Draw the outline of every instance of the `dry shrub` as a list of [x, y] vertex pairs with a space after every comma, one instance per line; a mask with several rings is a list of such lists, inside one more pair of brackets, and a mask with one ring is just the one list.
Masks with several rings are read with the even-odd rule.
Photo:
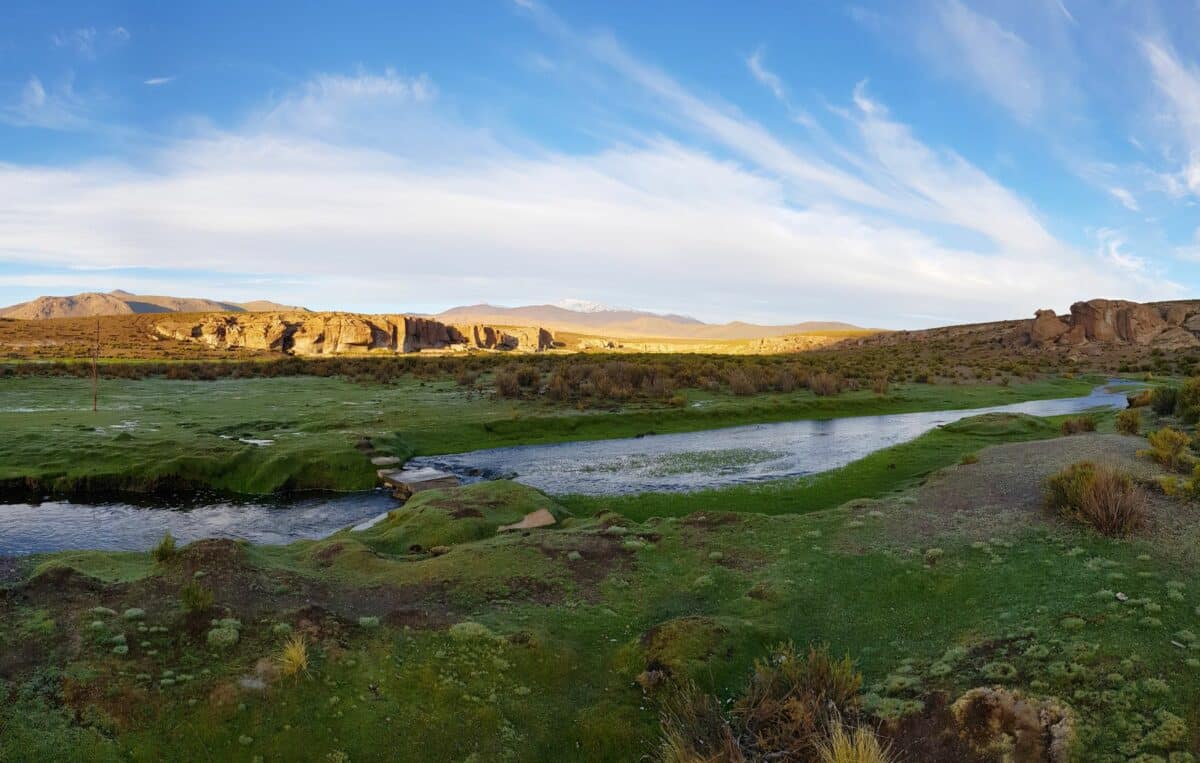
[[866, 726], [850, 727], [839, 719], [830, 724], [828, 736], [817, 743], [817, 756], [820, 763], [889, 763], [892, 759], [889, 745], [882, 743], [872, 729]]
[[797, 654], [794, 646], [788, 643], [769, 659], [756, 662], [751, 680], [744, 694], [734, 705], [734, 712], [749, 750], [759, 759], [797, 751], [813, 752], [832, 719], [856, 714], [862, 680], [849, 657], [836, 660], [825, 646], [810, 648], [806, 656]]
[[733, 394], [740, 396], [749, 396], [753, 395], [757, 392], [757, 388], [750, 376], [745, 370], [738, 368], [728, 373], [727, 377], [727, 381]]
[[815, 395], [822, 396], [830, 396], [838, 394], [844, 389], [845, 383], [843, 379], [838, 375], [822, 371], [812, 376], [809, 381], [809, 388]]
[[496, 372], [493, 382], [498, 395], [503, 398], [515, 398], [519, 397], [521, 392], [518, 374], [512, 369], [505, 368]]
[[1069, 708], [1052, 699], [1026, 699], [1018, 692], [1000, 688], [980, 687], [967, 692], [954, 703], [951, 709], [960, 736], [977, 754], [1000, 757], [1005, 760], [1065, 762], [1070, 759], [1070, 750], [1074, 737], [1074, 717]]
[[884, 395], [888, 393], [889, 389], [889, 382], [886, 376], [881, 376], [874, 379], [872, 383], [872, 389], [875, 394], [880, 395]]
[[1061, 426], [1061, 433], [1065, 436], [1071, 435], [1083, 432], [1094, 432], [1096, 429], [1096, 422], [1090, 417], [1082, 416], [1064, 420]]
[[1145, 494], [1127, 474], [1107, 465], [1098, 466], [1090, 462], [1080, 462], [1069, 466], [1048, 479], [1046, 487], [1046, 503], [1062, 516], [1086, 523], [1102, 534], [1115, 537], [1123, 537], [1144, 526], [1147, 510]]
[[735, 733], [724, 713], [719, 699], [702, 691], [693, 683], [689, 683], [670, 695], [664, 702], [661, 717], [662, 736], [661, 757], [664, 763], [740, 763], [746, 759], [739, 747]]
[[468, 368], [460, 371], [455, 377], [456, 385], [464, 387], [474, 387], [479, 379], [480, 373], [473, 369]]
[[1186, 449], [1189, 443], [1189, 435], [1166, 426], [1166, 428], [1149, 434], [1147, 438], [1151, 447], [1147, 450], [1139, 451], [1139, 455], [1147, 455], [1161, 465], [1174, 471], [1181, 470], [1187, 459]]
[[1129, 435], [1138, 435], [1140, 431], [1141, 419], [1141, 411], [1136, 407], [1131, 407], [1118, 413], [1116, 419], [1115, 425], [1118, 432]]
[[1155, 390], [1151, 389], [1145, 389], [1140, 391], [1133, 393], [1128, 396], [1128, 405], [1130, 409], [1137, 408], [1146, 407], [1151, 405], [1155, 397]]

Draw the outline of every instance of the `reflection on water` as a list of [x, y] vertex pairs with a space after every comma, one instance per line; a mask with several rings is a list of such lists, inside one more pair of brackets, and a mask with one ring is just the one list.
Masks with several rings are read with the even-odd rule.
[[167, 530], [183, 543], [210, 537], [239, 538], [262, 544], [280, 544], [298, 540], [324, 537], [342, 528], [379, 515], [397, 506], [396, 500], [386, 491], [373, 491], [360, 493], [311, 495], [290, 500], [255, 502], [216, 501], [184, 506], [160, 503], [155, 506], [136, 506], [125, 503], [86, 504], [52, 501], [36, 504], [0, 504], [0, 556], [72, 549], [143, 550], [153, 547]]
[[1086, 397], [1032, 401], [988, 408], [784, 422], [636, 438], [512, 447], [412, 459], [410, 466], [428, 466], [454, 472], [466, 480], [513, 476], [519, 481], [553, 494], [623, 494], [653, 491], [687, 491], [811, 474], [843, 466], [875, 451], [913, 439], [940, 425], [988, 412], [1016, 412], [1042, 416], [1064, 415], [1099, 407], [1126, 407], [1125, 393], [1110, 393], [1099, 387]]

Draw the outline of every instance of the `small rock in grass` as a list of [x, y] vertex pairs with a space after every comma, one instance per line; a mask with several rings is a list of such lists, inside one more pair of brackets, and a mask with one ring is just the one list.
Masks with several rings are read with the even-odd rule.
[[447, 554], [451, 551], [451, 547], [446, 545], [438, 545], [434, 546], [430, 549], [430, 553], [434, 556], [439, 556]]
[[364, 616], [358, 618], [358, 624], [361, 628], [370, 629], [378, 628], [380, 624], [380, 619], [376, 616]]

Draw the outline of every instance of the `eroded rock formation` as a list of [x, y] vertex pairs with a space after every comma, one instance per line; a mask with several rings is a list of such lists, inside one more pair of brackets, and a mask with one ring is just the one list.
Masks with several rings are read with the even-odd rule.
[[1051, 346], [1078, 346], [1093, 343], [1118, 343], [1174, 349], [1200, 346], [1200, 303], [1190, 302], [1157, 303], [1145, 304], [1122, 300], [1095, 299], [1072, 304], [1069, 315], [1059, 316], [1051, 310], [1038, 310], [1033, 319], [1017, 326], [1011, 338], [1018, 344], [1028, 344], [1040, 347]]
[[535, 327], [453, 326], [430, 318], [402, 315], [368, 315], [344, 313], [274, 313], [242, 314], [214, 313], [184, 318], [167, 318], [156, 324], [155, 331], [161, 337], [202, 343], [215, 348], [235, 348], [270, 351], [306, 356], [319, 355], [358, 354], [372, 352], [410, 353], [425, 351], [462, 351], [473, 349], [534, 352], [552, 349], [555, 339], [547, 330]]

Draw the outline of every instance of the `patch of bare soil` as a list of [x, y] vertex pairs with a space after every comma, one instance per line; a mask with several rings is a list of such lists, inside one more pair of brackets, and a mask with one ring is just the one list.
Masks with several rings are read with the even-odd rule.
[[929, 698], [923, 711], [906, 717], [897, 722], [884, 725], [880, 730], [880, 735], [889, 745], [895, 760], [901, 763], [995, 763], [997, 756], [981, 754], [971, 749], [960, 737], [946, 696], [940, 693]]
[[[537, 545], [540, 551], [563, 565], [578, 588], [583, 599], [593, 603], [599, 599], [599, 587], [613, 572], [627, 568], [633, 555], [631, 551], [624, 549], [619, 538], [596, 534], [575, 533], [554, 538], [555, 544], [545, 543]], [[572, 560], [567, 557], [572, 551], [578, 552], [579, 558]]]
[[21, 579], [21, 571], [19, 563], [16, 558], [8, 557], [0, 557], [0, 586], [17, 582]]
[[[1084, 461], [1112, 464], [1141, 480], [1149, 480], [1159, 473], [1155, 465], [1135, 455], [1146, 444], [1143, 438], [1111, 434], [1082, 434], [1039, 441], [992, 446], [981, 451], [977, 463], [951, 466], [934, 474], [907, 499], [900, 499], [901, 507], [886, 511], [884, 522], [888, 535], [908, 545], [918, 540], [949, 535], [969, 540], [984, 539], [1005, 531], [1040, 523], [1054, 523], [1059, 521], [1044, 509], [1043, 485], [1047, 477], [1073, 463]], [[1151, 504], [1161, 504], [1168, 500], [1160, 496], [1151, 496]]]

